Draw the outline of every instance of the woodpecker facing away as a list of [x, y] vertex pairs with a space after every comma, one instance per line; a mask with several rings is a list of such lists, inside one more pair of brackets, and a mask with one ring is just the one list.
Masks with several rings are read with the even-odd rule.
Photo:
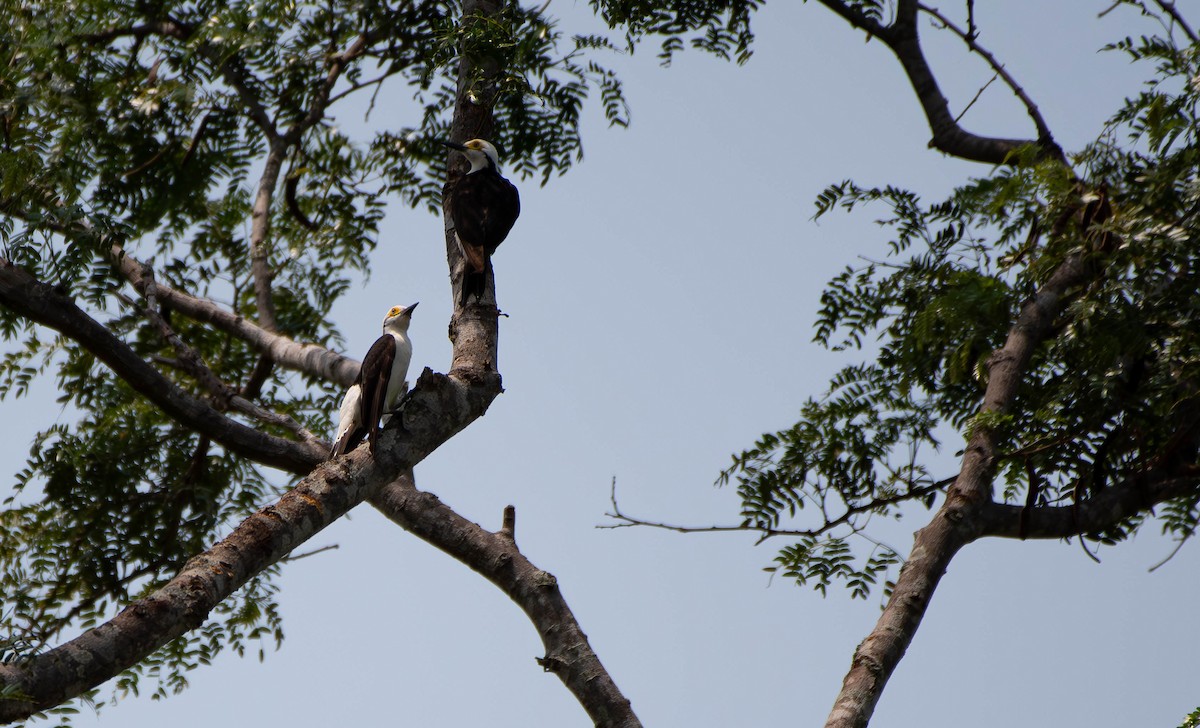
[[447, 146], [464, 154], [472, 166], [467, 173], [448, 185], [444, 193], [446, 204], [465, 258], [465, 266], [460, 302], [464, 306], [470, 294], [482, 297], [488, 260], [508, 234], [520, 213], [518, 189], [499, 174], [497, 149], [489, 142], [481, 139], [474, 139], [462, 144], [442, 142]]
[[369, 436], [370, 449], [373, 456], [378, 435], [380, 418], [394, 410], [407, 387], [405, 379], [411, 359], [412, 346], [407, 334], [413, 310], [419, 305], [415, 303], [408, 307], [394, 306], [388, 312], [383, 322], [383, 335], [372, 345], [362, 363], [357, 381], [346, 391], [339, 410], [339, 427], [329, 458], [335, 458], [355, 448], [364, 438]]

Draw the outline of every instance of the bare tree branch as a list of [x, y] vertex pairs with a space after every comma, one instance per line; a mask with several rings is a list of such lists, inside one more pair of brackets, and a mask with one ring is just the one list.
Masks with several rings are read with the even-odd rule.
[[[302, 441], [313, 445], [323, 451], [327, 450], [328, 443], [320, 439], [289, 416], [267, 410], [254, 403], [234, 388], [216, 376], [201, 355], [180, 338], [158, 311], [154, 291], [158, 288], [152, 278], [147, 286], [147, 306], [142, 312], [179, 355], [175, 364], [192, 376], [215, 397], [217, 411], [232, 409], [265, 423], [281, 427], [295, 434]], [[259, 359], [260, 364], [269, 359]]]
[[1176, 7], [1176, 3], [1172, 0], [1156, 0], [1156, 4], [1163, 9], [1180, 28], [1184, 33], [1192, 45], [1200, 45], [1200, 39], [1183, 17]]
[[[383, 486], [401, 475], [477, 417], [499, 392], [487, 383], [470, 382], [425, 370], [383, 434], [374, 459], [362, 447], [314, 471], [276, 504], [250, 517], [209, 551], [193, 559], [174, 579], [155, 593], [130, 605], [112, 620], [51, 651], [0, 667], [0, 689], [12, 689], [19, 698], [0, 701], [0, 722], [16, 721], [76, 696], [128, 668], [174, 638], [201, 625], [212, 608], [241, 585]], [[0, 269], [0, 304], [8, 305], [13, 294], [47, 295], [40, 289], [11, 285], [14, 278], [21, 283], [20, 270], [10, 265]], [[95, 336], [74, 320], [63, 326], [87, 346]], [[34, 315], [48, 306], [35, 300], [21, 314], [46, 325], [52, 325]], [[44, 315], [55, 323], [65, 316], [58, 302]], [[437, 524], [418, 523], [413, 515], [415, 530], [437, 530]], [[265, 437], [246, 427], [247, 437]], [[177, 407], [156, 402], [169, 412]], [[135, 357], [133, 361], [158, 374]]]
[[759, 534], [758, 544], [776, 536], [803, 537], [819, 536], [845, 524], [854, 529], [853, 521], [856, 516], [872, 513], [882, 507], [920, 499], [940, 491], [955, 480], [956, 476], [887, 497], [877, 497], [859, 504], [847, 507], [841, 515], [835, 518], [826, 517], [820, 525], [810, 529], [784, 529], [753, 525], [721, 525], [687, 526], [647, 520], [630, 516], [621, 511], [616, 496], [614, 479], [611, 494], [612, 511], [604, 515], [620, 522], [615, 524], [597, 526], [597, 528], [610, 529], [639, 526], [655, 528], [682, 533], [750, 532]]
[[332, 104], [358, 91], [371, 86], [381, 86], [384, 81], [402, 71], [404, 69], [397, 67], [389, 69], [378, 76], [367, 81], [352, 84], [343, 90], [333, 95], [329, 99], [329, 103]]
[[298, 144], [306, 131], [323, 118], [330, 101], [330, 93], [348, 64], [361, 55], [367, 46], [366, 34], [359, 36], [347, 50], [328, 59], [329, 68], [325, 79], [317, 90], [305, 116], [290, 127], [284, 135], [279, 136], [272, 125], [270, 131], [264, 129], [268, 138], [269, 150], [256, 193], [251, 216], [251, 264], [257, 308], [262, 328], [272, 332], [278, 331], [271, 285], [274, 274], [270, 261], [270, 244], [268, 239], [270, 227], [270, 208], [278, 182], [283, 163], [291, 147]]
[[[935, 8], [919, 4], [919, 9], [935, 18], [943, 26], [962, 39], [969, 49], [984, 58], [993, 71], [1004, 81], [1023, 104], [1037, 131], [1039, 143], [1048, 148], [1058, 148], [1050, 130], [1037, 106], [1002, 64], [1000, 64], [993, 54], [977, 42], [975, 30], [964, 31], [943, 15]], [[1060, 149], [1058, 156], [1063, 156]]]
[[593, 650], [561, 593], [554, 576], [536, 567], [518, 550], [512, 530], [515, 518], [504, 518], [509, 531], [489, 532], [459, 515], [431, 494], [417, 490], [409, 479], [400, 478], [369, 499], [372, 505], [403, 528], [457, 559], [490, 581], [519, 605], [537, 629], [546, 651], [545, 656], [536, 660], [546, 671], [553, 672], [574, 695], [597, 726], [605, 728], [634, 728], [642, 725], [621, 693]]
[[953, 119], [956, 123], [962, 120], [967, 113], [982, 96], [983, 94], [1000, 75], [994, 73], [991, 78], [977, 91], [974, 97], [966, 104], [961, 112]]
[[271, 141], [269, 150], [257, 188], [251, 214], [251, 232], [250, 236], [251, 270], [253, 276], [256, 305], [261, 326], [272, 333], [277, 331], [276, 314], [271, 285], [274, 275], [270, 260], [270, 245], [268, 239], [270, 228], [270, 208], [283, 163], [288, 151], [288, 144], [282, 140], [276, 139]]
[[294, 124], [284, 136], [289, 144], [297, 144], [304, 133], [323, 118], [326, 110], [332, 100], [331, 94], [343, 72], [349, 64], [363, 55], [369, 48], [369, 44], [374, 38], [373, 34], [363, 33], [358, 36], [345, 51], [333, 55], [327, 59], [327, 73], [325, 78], [317, 88], [305, 116]]
[[324, 552], [340, 549], [339, 544], [334, 543], [301, 553], [290, 553], [280, 559], [280, 563], [287, 563], [318, 555]]
[[[456, 558], [497, 585], [524, 610], [539, 631], [547, 651], [540, 664], [560, 677], [598, 726], [632, 728], [640, 725], [628, 702], [605, 671], [563, 599], [553, 576], [533, 566], [515, 547], [515, 516], [506, 516], [501, 531], [492, 535], [454, 512], [435, 497], [417, 490], [411, 483], [399, 481], [372, 498], [372, 505], [398, 524]], [[496, 368], [498, 340], [498, 309], [493, 305], [476, 304], [465, 308], [456, 307], [449, 329], [454, 351], [450, 375], [436, 375], [427, 369], [417, 379], [415, 391], [404, 400], [397, 420], [404, 432], [419, 441], [425, 440], [421, 429], [446, 420], [420, 416], [426, 407], [419, 398], [442, 380], [459, 383], [458, 395], [475, 403], [474, 416], [479, 416], [502, 390], [500, 376]], [[489, 137], [493, 123], [490, 100], [471, 104], [465, 91], [475, 71], [465, 53], [459, 66], [459, 91], [451, 127], [451, 138]], [[474, 15], [496, 15], [502, 6], [501, 0], [465, 0], [462, 9], [463, 23], [475, 22]], [[447, 261], [453, 274], [462, 261], [449, 218], [446, 214]], [[487, 295], [494, 301], [494, 285], [489, 275]], [[463, 427], [474, 417], [458, 419]], [[457, 291], [457, 278], [453, 300], [460, 301]], [[462, 174], [459, 166], [449, 173]], [[379, 457], [389, 457], [385, 447]]]
[[[1038, 127], [1038, 139], [1013, 139], [981, 136], [967, 131], [958, 124], [926, 58], [920, 43], [916, 11], [921, 7], [915, 0], [899, 0], [892, 25], [885, 26], [864, 14], [856, 7], [842, 0], [818, 0], [824, 5], [855, 27], [884, 42], [895, 54], [907, 76], [929, 123], [932, 135], [929, 145], [947, 154], [967, 160], [997, 165], [1011, 162], [1011, 155], [1023, 146], [1036, 145], [1046, 156], [1065, 162], [1065, 155], [1053, 140], [1044, 124]], [[1026, 104], [1032, 115], [1036, 108], [1031, 101]]]
[[[484, 295], [470, 306], [460, 307], [464, 259], [453, 227], [452, 218], [445, 206], [447, 197], [443, 196], [443, 213], [447, 259], [451, 275], [453, 298], [456, 303], [450, 326], [450, 337], [453, 343], [453, 357], [451, 373], [462, 370], [474, 372], [476, 376], [495, 379], [496, 385], [500, 387], [500, 376], [496, 369], [498, 346], [498, 326], [499, 310], [495, 302], [494, 276], [486, 275]], [[494, 77], [501, 71], [495, 66], [480, 69], [484, 78], [472, 95], [472, 81], [476, 74], [475, 61], [461, 48], [460, 55], [455, 106], [450, 129], [451, 139], [490, 138], [494, 128], [492, 109], [495, 95]], [[469, 0], [463, 3], [462, 24], [479, 23], [479, 16], [496, 15], [503, 4], [498, 0]], [[447, 151], [448, 186], [468, 169], [464, 158]]]

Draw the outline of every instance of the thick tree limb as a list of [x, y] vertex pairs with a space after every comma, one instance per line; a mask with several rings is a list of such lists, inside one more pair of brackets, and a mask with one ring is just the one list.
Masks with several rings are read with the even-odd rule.
[[[467, 47], [461, 47], [457, 83], [456, 103], [450, 131], [451, 141], [463, 142], [473, 138], [490, 139], [494, 129], [493, 106], [496, 100], [495, 78], [502, 72], [493, 58], [469, 53]], [[468, 306], [462, 306], [461, 288], [464, 281], [466, 263], [447, 206], [448, 196], [443, 193], [443, 213], [447, 256], [456, 310], [451, 323], [451, 338], [457, 341], [461, 334], [464, 344], [479, 339], [486, 329], [493, 326], [499, 313], [496, 300], [494, 275], [489, 260], [484, 268], [484, 293]], [[462, 19], [464, 27], [480, 21], [480, 16], [494, 15], [503, 4], [494, 0], [478, 0], [464, 5]], [[447, 179], [443, 192], [468, 170], [469, 166], [462, 155], [447, 151]], [[494, 346], [491, 351], [476, 351], [475, 363], [494, 368], [496, 351]], [[455, 367], [459, 364], [460, 358], [456, 344]]]
[[[985, 534], [983, 514], [990, 505], [996, 458], [995, 438], [989, 428], [979, 425], [967, 444], [958, 478], [947, 492], [947, 499], [930, 523], [915, 534], [914, 545], [875, 628], [857, 649], [825, 728], [865, 728], [884, 688], [915, 634], [938, 584], [951, 560], [963, 546]], [[1024, 304], [1003, 345], [988, 361], [989, 378], [980, 412], [1001, 414], [1007, 410], [1015, 396], [1020, 379], [1037, 346], [1053, 331], [1054, 318], [1060, 313], [1073, 290], [1086, 280], [1087, 270], [1079, 254], [1066, 258], [1031, 299]]]
[[[516, 550], [512, 519], [505, 517], [507, 531], [491, 534], [455, 513], [431, 495], [416, 490], [412, 485], [398, 481], [371, 499], [374, 506], [398, 524], [456, 558], [497, 585], [525, 611], [540, 633], [547, 652], [540, 664], [560, 677], [598, 726], [641, 726], [628, 703], [599, 661], [561, 595], [553, 576], [535, 567]], [[449, 378], [425, 370], [416, 382], [415, 395], [430, 390], [436, 378], [454, 379], [469, 385], [465, 391], [478, 396], [479, 415], [502, 390], [496, 363], [498, 347], [498, 309], [481, 303], [464, 308], [456, 307], [451, 324], [453, 360]], [[490, 136], [493, 125], [490, 96], [485, 88], [482, 102], [472, 103], [465, 92], [474, 71], [465, 53], [460, 61], [458, 97], [450, 131], [453, 139]], [[412, 395], [404, 400], [398, 420], [406, 433], [412, 433], [418, 441], [424, 439], [416, 428], [436, 420], [421, 415], [424, 405]], [[496, 0], [466, 0], [463, 4], [463, 22], [473, 22], [473, 15], [495, 15], [502, 4]], [[461, 256], [449, 216], [445, 214], [447, 257], [452, 274], [461, 267]], [[486, 298], [494, 301], [494, 283], [488, 275]], [[459, 302], [458, 287], [462, 278], [453, 275], [454, 300]], [[450, 174], [462, 174], [462, 167], [452, 167]], [[385, 446], [379, 456], [387, 459], [389, 452]]]
[[203, 624], [212, 609], [242, 585], [375, 492], [389, 480], [390, 470], [373, 465], [365, 454], [317, 470], [274, 504], [251, 516], [211, 549], [191, 559], [178, 575], [148, 597], [135, 601], [111, 620], [51, 650], [26, 659], [0, 665], [0, 686], [16, 690], [14, 696], [0, 702], [0, 722], [14, 722], [59, 704], [111, 678], [140, 661], [171, 640]]
[[0, 304], [28, 319], [61, 332], [77, 342], [168, 415], [218, 442], [229, 451], [289, 472], [305, 474], [322, 461], [326, 453], [315, 443], [302, 443], [271, 436], [225, 417], [209, 405], [187, 394], [131, 350], [125, 343], [48, 285], [38, 281], [21, 268], [6, 261], [0, 264]]
[[260, 177], [251, 214], [251, 232], [250, 236], [251, 270], [253, 276], [255, 297], [260, 325], [268, 331], [277, 332], [276, 314], [271, 285], [274, 275], [270, 260], [270, 245], [268, 239], [270, 227], [270, 206], [288, 148], [287, 144], [281, 140], [272, 140], [262, 173]]
[[575, 696], [597, 726], [608, 728], [633, 728], [641, 725], [631, 707], [599, 660], [562, 595], [554, 576], [536, 567], [518, 549], [511, 533], [491, 533], [464, 518], [439, 501], [436, 496], [418, 490], [409, 482], [399, 478], [370, 499], [372, 505], [397, 524], [460, 561], [493, 583], [520, 606], [537, 629], [546, 651], [545, 657], [537, 659], [546, 671], [553, 672]]
[[1012, 538], [1022, 537], [1020, 526], [1023, 511], [1027, 522], [1027, 530], [1023, 537], [1038, 539], [1059, 539], [1102, 530], [1161, 503], [1186, 495], [1194, 495], [1200, 480], [1200, 473], [1172, 477], [1162, 473], [1144, 473], [1106, 488], [1091, 498], [1072, 505], [1060, 506], [1040, 506], [1026, 510], [1019, 506], [996, 503], [986, 504], [979, 516], [982, 526], [981, 536]]

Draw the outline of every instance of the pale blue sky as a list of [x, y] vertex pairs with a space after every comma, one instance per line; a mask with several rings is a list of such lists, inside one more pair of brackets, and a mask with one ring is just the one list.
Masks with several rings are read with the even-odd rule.
[[[926, 147], [929, 129], [892, 55], [816, 5], [780, 2], [756, 17], [756, 55], [741, 68], [690, 51], [662, 70], [649, 46], [630, 58], [616, 58], [632, 108], [632, 128], [608, 131], [595, 108], [586, 127], [584, 164], [544, 188], [521, 183], [523, 215], [494, 261], [502, 310], [500, 364], [506, 390], [484, 418], [429, 457], [417, 470], [418, 483], [473, 520], [495, 530], [506, 503], [518, 507], [517, 542], [532, 561], [555, 575], [596, 650], [647, 726], [821, 725], [857, 645], [875, 623], [878, 601], [853, 601], [839, 588], [826, 598], [763, 573], [781, 542], [754, 547], [751, 535], [684, 535], [649, 530], [600, 530], [614, 476], [624, 509], [645, 517], [694, 524], [735, 522], [735, 493], [710, 486], [721, 467], [760, 434], [793, 423], [803, 398], [823, 392], [829, 374], [846, 361], [811, 344], [813, 316], [825, 281], [859, 255], [877, 255], [887, 240], [868, 214], [811, 221], [813, 197], [830, 182], [895, 183], [935, 198], [984, 167], [947, 159]], [[558, 680], [535, 665], [542, 645], [518, 608], [475, 574], [362, 507], [307, 545], [339, 544], [339, 549], [288, 565], [281, 583], [287, 641], [263, 662], [226, 656], [192, 675], [193, 688], [164, 702], [130, 698], [77, 725], [107, 727], [246, 725], [330, 726], [588, 726], [590, 721]], [[877, 709], [872, 726], [1172, 728], [1200, 702], [1194, 613], [1200, 556], [1190, 547], [1153, 575], [1146, 573], [1172, 546], [1149, 530], [1094, 565], [1075, 544], [994, 542], [971, 545], [953, 563], [913, 644]], [[1148, 72], [1098, 48], [1110, 40], [1154, 30], [1127, 10], [1095, 18], [1109, 3], [1024, 1], [978, 5], [982, 38], [1033, 96], [1064, 148], [1079, 148]], [[353, 355], [362, 357], [389, 305], [422, 301], [413, 321], [413, 370], [448, 367], [450, 303], [440, 219], [394, 205], [372, 262], [375, 276], [334, 311]], [[954, 43], [925, 29], [928, 50], [954, 109], [960, 109], [991, 74]], [[994, 83], [963, 123], [975, 132], [1031, 136], [1023, 111]], [[879, 525], [879, 535], [906, 554], [925, 512]], [[417, 119], [401, 89], [379, 107], [374, 120], [399, 126]], [[569, 30], [586, 29], [587, 5], [556, 1], [550, 6]], [[16, 468], [40, 420], [4, 450]], [[37, 398], [4, 407], [41, 412]], [[933, 462], [942, 475], [953, 473], [952, 457]]]

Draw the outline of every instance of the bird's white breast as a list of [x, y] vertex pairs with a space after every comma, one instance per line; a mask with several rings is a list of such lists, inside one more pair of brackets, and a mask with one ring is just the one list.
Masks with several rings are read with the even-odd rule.
[[412, 344], [406, 334], [389, 332], [395, 341], [396, 349], [391, 371], [388, 381], [384, 405], [385, 412], [393, 410], [406, 389], [405, 382], [412, 355]]

